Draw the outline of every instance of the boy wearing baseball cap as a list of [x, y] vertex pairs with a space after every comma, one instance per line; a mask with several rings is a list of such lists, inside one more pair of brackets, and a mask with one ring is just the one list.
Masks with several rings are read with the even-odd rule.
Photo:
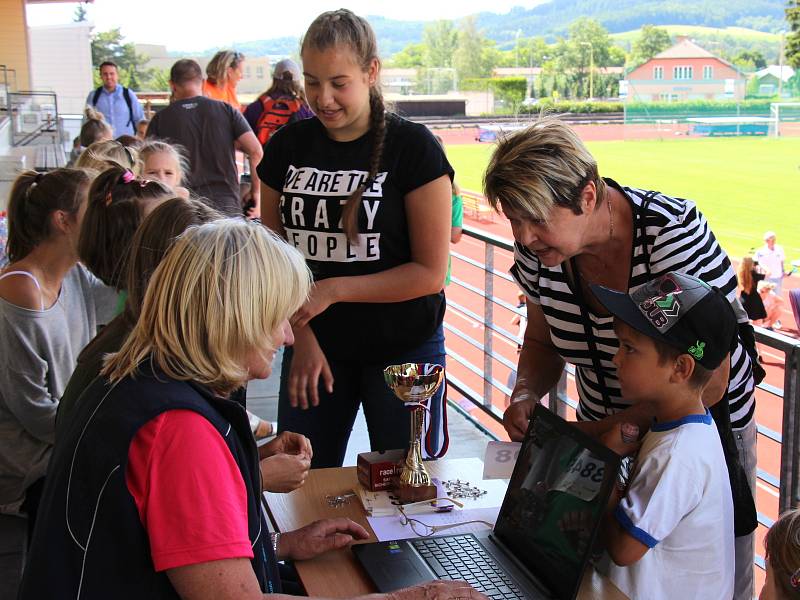
[[633, 291], [630, 295], [593, 285], [592, 292], [615, 318], [614, 326], [621, 345], [614, 359], [624, 398], [634, 402], [651, 401], [657, 414], [651, 429], [643, 438], [629, 486], [607, 517], [605, 542], [611, 560], [608, 576], [630, 599], [732, 599], [734, 575], [734, 526], [731, 490], [720, 438], [710, 415], [700, 397], [713, 372], [727, 356], [735, 343], [738, 322], [725, 295], [698, 279], [672, 271]]

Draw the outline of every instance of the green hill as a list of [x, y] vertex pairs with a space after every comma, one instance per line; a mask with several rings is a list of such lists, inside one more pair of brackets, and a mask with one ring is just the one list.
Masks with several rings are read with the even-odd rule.
[[[776, 43], [774, 33], [784, 27], [784, 0], [549, 0], [530, 8], [516, 7], [505, 13], [482, 12], [475, 15], [479, 29], [503, 48], [514, 42], [518, 34], [524, 37], [542, 36], [551, 42], [567, 33], [570, 24], [581, 16], [598, 20], [613, 34], [619, 34], [624, 44], [625, 37], [646, 24], [666, 26], [672, 29], [688, 28], [698, 33], [690, 33], [696, 39], [709, 28], [722, 28], [725, 36], [733, 36], [738, 46], [750, 48], [754, 44]], [[367, 16], [377, 35], [382, 56], [390, 56], [409, 44], [421, 42], [425, 20], [396, 20], [378, 16]], [[285, 37], [280, 39], [260, 40], [238, 43], [236, 47], [250, 54], [291, 55], [297, 52], [297, 37]], [[454, 8], [452, 18], [458, 20], [466, 16]]]

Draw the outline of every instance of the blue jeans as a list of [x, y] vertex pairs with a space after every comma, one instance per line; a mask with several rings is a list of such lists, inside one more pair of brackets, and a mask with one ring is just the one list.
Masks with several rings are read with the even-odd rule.
[[[301, 433], [310, 439], [314, 451], [311, 468], [338, 467], [342, 465], [351, 431], [360, 405], [363, 405], [372, 451], [409, 447], [410, 412], [384, 382], [383, 371], [387, 366], [410, 362], [439, 364], [445, 367], [444, 333], [441, 324], [432, 337], [418, 347], [383, 362], [372, 362], [368, 356], [355, 357], [351, 360], [328, 360], [334, 379], [333, 393], [329, 395], [320, 382], [318, 390], [320, 400], [319, 405], [305, 410], [291, 407], [288, 396], [288, 379], [293, 353], [290, 346], [284, 352], [278, 410], [278, 429]], [[441, 395], [445, 389], [443, 385], [430, 402], [432, 424], [436, 426], [441, 418]], [[433, 440], [433, 447], [438, 448], [440, 440]]]

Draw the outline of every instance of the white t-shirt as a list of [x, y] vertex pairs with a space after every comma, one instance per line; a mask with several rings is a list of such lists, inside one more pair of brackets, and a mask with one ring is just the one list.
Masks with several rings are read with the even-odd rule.
[[619, 567], [610, 561], [608, 576], [628, 597], [640, 600], [674, 598], [682, 600], [732, 600], [734, 584], [734, 528], [731, 489], [719, 435], [710, 415], [707, 411], [705, 415], [691, 415], [675, 421], [655, 424], [644, 438], [630, 486], [614, 514], [625, 530], [651, 549], [638, 561], [629, 567]]
[[754, 258], [767, 272], [767, 277], [772, 278], [779, 278], [783, 276], [783, 272], [785, 257], [783, 248], [776, 243], [771, 251], [766, 244], [755, 252]]

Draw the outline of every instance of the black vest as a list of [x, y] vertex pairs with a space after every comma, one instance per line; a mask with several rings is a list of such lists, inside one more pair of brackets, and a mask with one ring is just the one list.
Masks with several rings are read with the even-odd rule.
[[260, 505], [261, 485], [257, 450], [244, 409], [233, 400], [217, 398], [203, 386], [172, 380], [160, 372], [156, 375], [146, 361], [135, 379], [127, 377], [113, 387], [99, 377], [86, 390], [56, 444], [52, 456], [19, 597], [23, 599], [60, 598], [178, 598], [165, 573], [155, 573], [146, 532], [125, 481], [129, 445], [140, 427], [163, 412], [175, 409], [189, 409], [201, 414], [220, 432], [240, 470], [247, 490], [249, 535], [254, 553], [252, 565], [262, 591], [268, 593], [281, 592], [278, 568]]

